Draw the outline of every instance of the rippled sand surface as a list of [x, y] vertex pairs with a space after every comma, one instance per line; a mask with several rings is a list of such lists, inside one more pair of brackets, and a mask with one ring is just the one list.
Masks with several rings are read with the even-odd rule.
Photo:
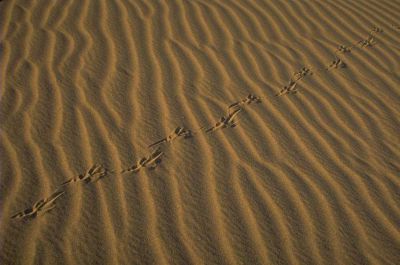
[[399, 264], [400, 257], [400, 2], [396, 0], [334, 1], [198, 0], [4, 0], [0, 2], [0, 149], [1, 169], [0, 192], [0, 259], [2, 264], [284, 264]]

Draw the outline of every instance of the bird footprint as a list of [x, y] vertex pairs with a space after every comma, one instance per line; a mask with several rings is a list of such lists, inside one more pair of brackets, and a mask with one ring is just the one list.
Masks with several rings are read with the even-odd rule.
[[172, 131], [168, 136], [164, 138], [149, 145], [148, 147], [152, 147], [158, 145], [162, 143], [172, 142], [175, 139], [179, 137], [189, 138], [192, 137], [192, 132], [182, 127], [178, 127]]
[[85, 174], [81, 174], [66, 181], [61, 184], [61, 186], [63, 186], [71, 183], [85, 181], [83, 182], [88, 183], [96, 181], [103, 177], [107, 174], [107, 170], [100, 165], [94, 164]]
[[206, 133], [214, 131], [220, 128], [233, 127], [235, 127], [237, 124], [234, 119], [242, 109], [243, 108], [238, 108], [231, 113], [226, 116], [228, 117], [221, 117], [219, 121], [212, 127], [208, 129], [205, 131]]
[[330, 69], [335, 68], [335, 69], [340, 68], [345, 68], [346, 66], [346, 64], [339, 58], [337, 58], [331, 62], [326, 69], [329, 71]]
[[229, 114], [231, 109], [236, 107], [240, 107], [241, 106], [250, 104], [254, 102], [256, 103], [260, 103], [261, 101], [262, 100], [258, 97], [252, 94], [249, 94], [247, 97], [239, 101], [235, 102], [228, 106], [228, 114]]
[[49, 211], [55, 207], [55, 201], [66, 192], [64, 191], [57, 191], [54, 193], [49, 197], [45, 199], [42, 199], [38, 201], [31, 207], [15, 214], [15, 215], [11, 216], [12, 219], [23, 219], [34, 218]]
[[121, 174], [122, 173], [131, 172], [137, 172], [141, 169], [147, 167], [151, 169], [155, 169], [161, 161], [161, 158], [164, 153], [165, 152], [162, 152], [160, 148], [157, 148], [154, 152], [149, 155], [149, 156], [142, 158], [136, 162], [136, 164], [131, 167], [127, 169], [122, 170]]

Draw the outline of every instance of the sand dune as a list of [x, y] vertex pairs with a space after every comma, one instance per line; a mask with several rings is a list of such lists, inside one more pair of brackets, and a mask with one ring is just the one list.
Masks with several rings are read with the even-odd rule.
[[400, 36], [400, 1], [327, 1], [145, 0], [82, 1], [6, 0], [0, 2], [0, 58], [1, 184], [0, 261], [5, 264], [398, 264], [400, 257]]

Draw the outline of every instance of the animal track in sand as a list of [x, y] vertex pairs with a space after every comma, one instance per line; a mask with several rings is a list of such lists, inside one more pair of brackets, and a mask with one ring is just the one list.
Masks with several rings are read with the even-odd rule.
[[[299, 81], [308, 75], [312, 75], [313, 73], [317, 74], [321, 71], [326, 70], [328, 71], [332, 69], [345, 68], [348, 66], [344, 63], [342, 59], [341, 59], [336, 55], [339, 54], [350, 53], [353, 47], [359, 46], [362, 48], [370, 47], [375, 45], [376, 41], [374, 37], [374, 33], [382, 33], [384, 29], [374, 26], [369, 32], [368, 37], [364, 40], [357, 41], [349, 46], [343, 45], [339, 45], [334, 52], [335, 56], [335, 60], [331, 61], [329, 65], [325, 68], [318, 70], [312, 72], [309, 68], [304, 67], [299, 71], [293, 74], [292, 78], [290, 79], [289, 84], [283, 87], [275, 96], [280, 96], [288, 94], [295, 94], [299, 91], [296, 87], [298, 81]], [[397, 28], [393, 24], [392, 27]], [[398, 30], [400, 27], [397, 26]]]
[[382, 33], [383, 31], [383, 29], [376, 26], [374, 26], [372, 30], [370, 32], [371, 35], [373, 32], [378, 33]]
[[337, 58], [331, 62], [326, 69], [327, 71], [328, 69], [328, 71], [332, 69], [345, 68], [346, 66], [346, 64], [339, 58]]
[[164, 153], [165, 152], [162, 152], [160, 148], [157, 148], [156, 150], [147, 157], [142, 158], [136, 162], [136, 164], [131, 167], [127, 169], [122, 170], [121, 173], [134, 172], [134, 173], [139, 172], [140, 169], [143, 168], [155, 169], [161, 161], [161, 158]]
[[55, 207], [55, 201], [66, 192], [64, 191], [57, 191], [54, 193], [49, 197], [45, 199], [42, 199], [36, 202], [33, 206], [15, 214], [15, 215], [11, 216], [12, 219], [31, 219], [43, 214], [51, 210]]
[[293, 81], [290, 81], [288, 85], [284, 86], [275, 96], [280, 96], [288, 94], [293, 94], [297, 93], [297, 89], [296, 87], [297, 83]]
[[143, 167], [145, 162], [148, 159], [146, 158], [142, 158], [136, 162], [136, 164], [131, 167], [127, 169], [122, 170], [121, 173], [132, 172], [137, 172]]
[[294, 73], [292, 77], [290, 82], [297, 82], [299, 81], [308, 75], [312, 75], [313, 74], [311, 70], [309, 68], [305, 67], [302, 68], [298, 71]]
[[171, 142], [178, 137], [189, 138], [193, 136], [191, 130], [188, 130], [182, 127], [178, 127], [172, 131], [168, 136], [164, 138], [149, 145], [148, 147], [152, 147], [160, 144], [165, 143]]
[[71, 183], [84, 181], [86, 183], [94, 182], [102, 178], [107, 174], [107, 170], [103, 167], [100, 165], [94, 164], [85, 174], [81, 174], [66, 181], [61, 184], [60, 186], [63, 186]]
[[373, 36], [368, 36], [368, 38], [364, 40], [359, 41], [358, 44], [363, 48], [370, 47], [376, 44], [376, 42]]
[[165, 152], [162, 152], [160, 148], [158, 148], [151, 154], [150, 154], [144, 162], [143, 165], [143, 167], [148, 167], [151, 169], [155, 169], [161, 161], [161, 158], [164, 153]]
[[299, 91], [298, 90], [296, 87], [298, 82], [307, 76], [312, 75], [313, 73], [310, 68], [304, 67], [298, 71], [293, 74], [289, 81], [289, 84], [283, 87], [275, 96], [280, 96], [288, 94], [295, 94]]
[[243, 108], [238, 108], [231, 113], [226, 116], [221, 117], [219, 121], [212, 127], [208, 129], [205, 131], [206, 133], [215, 131], [216, 130], [222, 128], [231, 127], [235, 127], [237, 124], [234, 119], [242, 109]]
[[228, 106], [228, 115], [230, 114], [230, 110], [233, 108], [238, 107], [242, 107], [244, 105], [248, 105], [253, 103], [261, 103], [261, 98], [256, 96], [252, 94], [249, 94], [247, 97], [239, 101], [235, 102]]
[[335, 54], [340, 53], [350, 53], [351, 51], [351, 47], [350, 47], [343, 45], [339, 45], [336, 51], [335, 50]]
[[[336, 54], [343, 53], [350, 53], [353, 47], [360, 46], [363, 48], [374, 46], [376, 42], [374, 33], [382, 33], [384, 29], [374, 26], [368, 35], [367, 39], [358, 41], [349, 46], [341, 45], [335, 50], [335, 60], [331, 61], [328, 67], [311, 71], [310, 68], [304, 67], [293, 74], [289, 81], [289, 84], [283, 87], [275, 96], [280, 96], [288, 94], [295, 94], [298, 92], [297, 83], [307, 76], [315, 74], [316, 75], [321, 71], [342, 68], [347, 66]], [[234, 127], [238, 124], [235, 119], [239, 113], [243, 110], [244, 106], [261, 102], [261, 98], [249, 93], [248, 96], [229, 105], [227, 115], [220, 118], [218, 122], [213, 126], [205, 131], [207, 133], [215, 131], [221, 128]], [[34, 218], [49, 211], [55, 207], [55, 201], [66, 192], [64, 190], [58, 190], [49, 197], [38, 201], [31, 207], [23, 211], [17, 213], [10, 218], [14, 219], [23, 219]], [[95, 164], [85, 173], [72, 178], [62, 183], [60, 186], [64, 186], [76, 182], [82, 182], [89, 183], [97, 181], [107, 175], [107, 173], [113, 173], [116, 171], [110, 171], [100, 165]], [[139, 172], [142, 168], [155, 169], [161, 163], [161, 159], [164, 153], [159, 147], [149, 155], [138, 160], [134, 165], [129, 168], [122, 170], [121, 173], [134, 172]], [[171, 142], [180, 137], [187, 138], [193, 137], [194, 133], [192, 131], [182, 127], [177, 127], [166, 137], [151, 144], [147, 147], [153, 147], [165, 143]], [[399, 30], [400, 26], [391, 25], [393, 28]], [[196, 131], [201, 131], [205, 127], [200, 127]]]

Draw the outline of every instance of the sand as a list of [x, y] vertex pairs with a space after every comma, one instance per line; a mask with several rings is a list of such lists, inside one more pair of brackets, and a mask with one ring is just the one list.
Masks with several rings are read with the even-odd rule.
[[0, 61], [1, 183], [0, 264], [328, 264], [400, 264], [400, 2], [396, 0], [335, 1], [201, 0], [5, 0], [0, 3]]

